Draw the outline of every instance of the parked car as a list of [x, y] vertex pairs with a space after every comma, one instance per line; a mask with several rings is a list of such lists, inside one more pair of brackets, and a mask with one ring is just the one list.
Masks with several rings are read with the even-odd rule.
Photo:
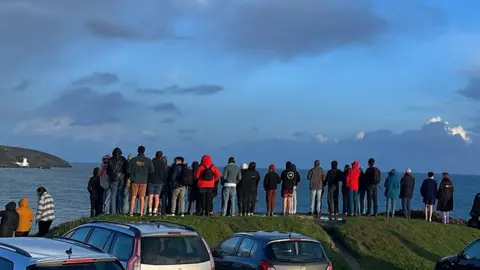
[[332, 264], [327, 257], [320, 242], [301, 234], [280, 232], [260, 232], [242, 233], [237, 233], [225, 239], [216, 247], [212, 250], [217, 270], [229, 269], [249, 269], [272, 270], [333, 270]]
[[0, 238], [0, 270], [100, 270], [124, 270], [118, 259], [90, 245], [67, 239], [56, 238], [50, 239], [46, 238], [23, 237], [19, 238]]
[[458, 255], [453, 256], [449, 256], [441, 259], [437, 262], [435, 268], [436, 270], [451, 269], [456, 269], [469, 270], [480, 269], [480, 238], [467, 245]]
[[171, 222], [159, 221], [142, 223], [138, 222], [128, 223], [104, 221], [94, 221], [81, 225], [71, 230], [64, 235], [65, 237], [90, 244], [118, 258], [127, 270], [149, 270], [171, 269], [172, 265], [177, 269], [188, 270], [192, 269], [201, 270], [210, 270], [214, 269], [214, 261], [209, 247], [207, 243], [196, 230], [191, 227]]

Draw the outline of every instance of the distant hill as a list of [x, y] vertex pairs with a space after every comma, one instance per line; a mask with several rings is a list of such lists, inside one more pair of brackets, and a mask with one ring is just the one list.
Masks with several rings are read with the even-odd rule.
[[35, 150], [17, 147], [13, 147], [0, 145], [0, 168], [17, 168], [22, 167], [16, 164], [18, 163], [22, 163], [23, 159], [26, 158], [29, 164], [28, 168], [44, 168], [61, 167], [66, 168], [71, 166], [68, 162], [60, 158], [50, 154]]

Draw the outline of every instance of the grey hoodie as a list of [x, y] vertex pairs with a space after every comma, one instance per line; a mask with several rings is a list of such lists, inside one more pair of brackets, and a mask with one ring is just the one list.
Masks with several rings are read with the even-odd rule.
[[229, 164], [223, 168], [222, 181], [224, 187], [236, 187], [236, 184], [240, 182], [241, 178], [241, 172], [240, 167], [233, 163]]
[[323, 168], [321, 168], [319, 163], [315, 162], [315, 167], [309, 170], [307, 178], [310, 182], [310, 190], [319, 190], [323, 189], [324, 185], [324, 181], [325, 177]]

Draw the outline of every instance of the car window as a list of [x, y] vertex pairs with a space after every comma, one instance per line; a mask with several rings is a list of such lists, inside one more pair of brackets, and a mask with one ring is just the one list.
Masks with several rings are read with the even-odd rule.
[[233, 237], [224, 241], [220, 246], [219, 251], [224, 255], [233, 255], [237, 246], [241, 239], [240, 237]]
[[480, 259], [480, 240], [478, 240], [471, 244], [465, 249], [464, 254], [464, 255], [468, 255], [470, 258], [468, 259]]
[[91, 229], [91, 227], [83, 227], [78, 229], [72, 234], [70, 238], [76, 240], [80, 241], [85, 242], [87, 236]]
[[110, 261], [108, 262], [97, 262], [69, 264], [63, 264], [61, 263], [57, 265], [55, 264], [44, 264], [46, 265], [39, 264], [27, 267], [28, 270], [122, 270], [124, 269], [118, 262]]
[[268, 256], [270, 260], [274, 261], [283, 262], [300, 262], [304, 263], [315, 262], [319, 262], [324, 261], [326, 257], [322, 247], [320, 243], [316, 242], [308, 241], [281, 241], [271, 243], [266, 247], [266, 251]]
[[257, 243], [254, 243], [254, 244], [251, 250], [250, 251], [250, 257], [253, 257], [251, 258], [255, 257], [255, 256], [257, 249], [258, 246]]
[[90, 235], [88, 241], [86, 242], [100, 249], [103, 249], [109, 237], [112, 232], [109, 230], [101, 228], [94, 228], [94, 229]]
[[208, 251], [201, 237], [196, 235], [188, 236], [176, 236], [158, 236], [142, 237], [141, 242], [141, 260], [142, 264], [153, 265], [167, 265], [190, 264], [196, 264], [210, 261], [210, 259]]
[[8, 270], [13, 270], [13, 262], [10, 261], [6, 259], [2, 258], [0, 258], [0, 269], [5, 270], [3, 269]]
[[250, 252], [255, 242], [252, 239], [245, 237], [242, 241], [239, 247], [237, 252], [237, 256], [242, 257], [250, 257]]
[[121, 261], [128, 261], [132, 254], [134, 245], [134, 237], [121, 233], [116, 233], [116, 235], [112, 243], [112, 245], [109, 253], [113, 255], [119, 259]]

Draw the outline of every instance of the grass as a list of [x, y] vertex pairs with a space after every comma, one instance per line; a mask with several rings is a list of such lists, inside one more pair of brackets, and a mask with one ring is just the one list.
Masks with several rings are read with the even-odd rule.
[[[250, 217], [213, 217], [209, 218], [194, 216], [187, 216], [182, 218], [176, 217], [170, 217], [166, 218], [162, 217], [128, 217], [117, 215], [111, 215], [107, 216], [102, 216], [96, 219], [112, 221], [144, 221], [161, 220], [163, 219], [176, 222], [194, 227], [206, 240], [212, 247], [228, 236], [236, 232], [257, 231], [261, 230], [266, 231], [274, 231], [295, 232], [303, 234], [318, 240], [322, 243], [325, 250], [335, 269], [350, 269], [345, 261], [342, 257], [333, 247], [333, 243], [328, 234], [319, 226], [310, 219], [295, 217], [260, 217], [256, 216]], [[90, 220], [89, 218], [85, 218], [61, 224], [50, 231], [49, 234], [54, 235], [61, 235], [73, 228]]]
[[426, 222], [420, 219], [407, 220], [403, 218], [365, 217], [351, 218], [333, 230], [335, 235], [342, 241], [353, 254], [361, 266], [365, 269], [433, 269], [436, 261], [442, 257], [458, 253], [464, 246], [480, 236], [480, 230], [473, 229], [465, 226]]

